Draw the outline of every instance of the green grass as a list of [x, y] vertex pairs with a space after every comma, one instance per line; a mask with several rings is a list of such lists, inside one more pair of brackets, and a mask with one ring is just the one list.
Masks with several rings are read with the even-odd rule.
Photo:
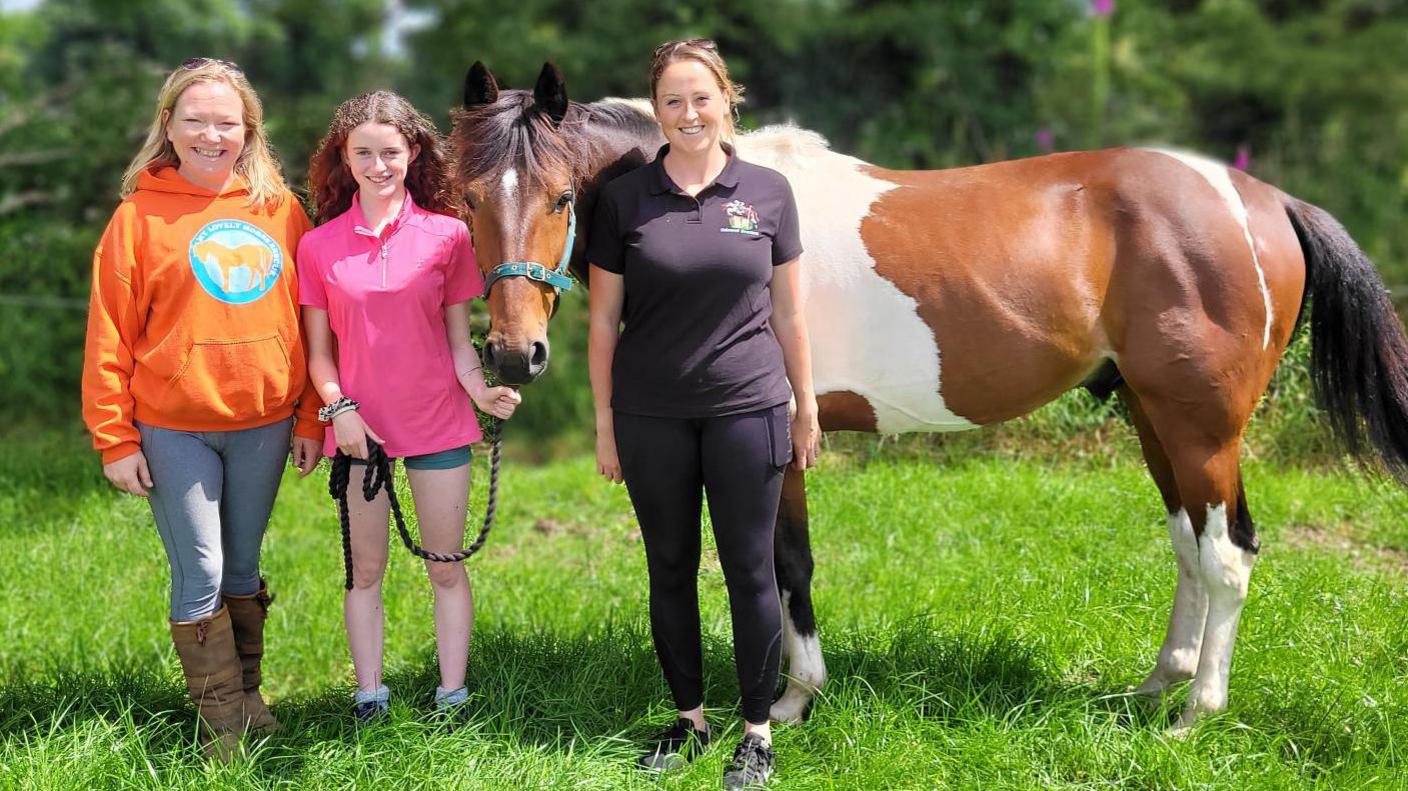
[[[775, 729], [780, 788], [1408, 788], [1408, 495], [1350, 475], [1248, 462], [1245, 485], [1264, 541], [1234, 663], [1230, 710], [1177, 741], [1165, 735], [1182, 695], [1161, 709], [1123, 696], [1152, 666], [1173, 590], [1173, 563], [1158, 497], [1126, 441], [1109, 457], [1089, 454], [1059, 462], [986, 456], [937, 464], [910, 446], [867, 439], [838, 443], [810, 482], [818, 615], [831, 679], [807, 723]], [[391, 722], [359, 732], [347, 720], [352, 675], [340, 622], [341, 570], [337, 528], [322, 474], [286, 481], [266, 544], [265, 568], [278, 597], [270, 614], [266, 689], [287, 731], [255, 746], [255, 759], [228, 768], [202, 764], [165, 625], [167, 570], [145, 503], [112, 492], [79, 434], [47, 432], [7, 436], [0, 477], [0, 788], [171, 787], [654, 788], [630, 764], [641, 740], [670, 718], [668, 699], [648, 639], [644, 558], [624, 491], [596, 480], [589, 458], [506, 468], [499, 526], [471, 567], [479, 614], [471, 654], [472, 715], [469, 726], [447, 735], [425, 721], [435, 680], [428, 583], [409, 555], [395, 549], [387, 581], [388, 681], [395, 695]], [[726, 602], [721, 572], [709, 548], [701, 574], [709, 713], [731, 728], [709, 754], [665, 788], [714, 788], [738, 732]]]

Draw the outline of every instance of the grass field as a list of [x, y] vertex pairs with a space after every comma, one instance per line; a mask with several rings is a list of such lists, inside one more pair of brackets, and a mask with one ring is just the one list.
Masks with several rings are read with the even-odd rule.
[[[818, 616], [831, 679], [806, 724], [776, 728], [779, 788], [1408, 788], [1408, 495], [1357, 476], [1248, 463], [1245, 483], [1263, 541], [1233, 667], [1230, 710], [1177, 741], [1165, 735], [1183, 695], [1161, 709], [1122, 694], [1152, 667], [1173, 592], [1174, 568], [1158, 497], [1126, 443], [1111, 458], [1027, 461], [986, 457], [935, 464], [895, 443], [875, 451], [873, 438], [827, 455], [811, 482]], [[714, 788], [739, 732], [722, 573], [708, 549], [702, 574], [709, 715], [731, 730], [686, 773], [658, 784], [630, 767], [640, 741], [670, 718], [668, 699], [648, 639], [644, 558], [624, 492], [596, 480], [589, 458], [506, 469], [500, 523], [485, 552], [470, 562], [479, 616], [471, 653], [472, 718], [467, 726], [446, 734], [425, 720], [435, 679], [428, 584], [411, 556], [395, 549], [387, 582], [388, 668], [394, 703], [391, 722], [358, 732], [349, 724], [350, 666], [340, 623], [341, 571], [337, 529], [322, 470], [306, 481], [287, 478], [266, 544], [265, 569], [278, 598], [270, 614], [266, 690], [286, 730], [255, 746], [254, 760], [224, 768], [201, 763], [165, 622], [167, 570], [145, 503], [110, 490], [80, 435], [45, 432], [8, 437], [0, 470], [0, 788], [172, 787], [455, 788]]]

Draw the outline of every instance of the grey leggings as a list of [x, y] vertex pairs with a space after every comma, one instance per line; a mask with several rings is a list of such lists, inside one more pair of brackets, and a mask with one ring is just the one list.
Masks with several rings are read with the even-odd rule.
[[169, 561], [172, 576], [170, 618], [181, 622], [199, 619], [218, 611], [221, 593], [247, 595], [259, 590], [259, 556], [262, 540], [290, 449], [292, 417], [266, 426], [236, 431], [187, 432], [137, 424], [153, 482], [149, 500]]

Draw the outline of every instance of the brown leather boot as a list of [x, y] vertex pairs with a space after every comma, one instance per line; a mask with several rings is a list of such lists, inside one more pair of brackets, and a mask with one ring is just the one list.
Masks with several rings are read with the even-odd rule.
[[259, 590], [255, 593], [246, 595], [221, 594], [229, 612], [234, 634], [235, 647], [242, 667], [242, 683], [245, 694], [245, 712], [248, 730], [257, 733], [268, 733], [279, 729], [280, 725], [268, 708], [259, 691], [262, 679], [261, 664], [264, 647], [264, 623], [273, 597], [269, 594], [266, 581], [261, 577]]
[[201, 724], [201, 737], [207, 757], [224, 762], [230, 761], [238, 748], [238, 741], [245, 728], [244, 695], [241, 679], [241, 668], [235, 645], [228, 607], [224, 607], [207, 618], [185, 622], [170, 621], [172, 637], [182, 665], [189, 693], [197, 708]]

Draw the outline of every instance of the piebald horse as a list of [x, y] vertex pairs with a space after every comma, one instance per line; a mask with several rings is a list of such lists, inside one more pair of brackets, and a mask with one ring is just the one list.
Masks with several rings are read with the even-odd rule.
[[[1025, 415], [1077, 385], [1127, 403], [1150, 473], [1162, 497], [1177, 565], [1177, 581], [1167, 633], [1153, 670], [1135, 691], [1154, 695], [1191, 678], [1190, 694], [1177, 729], [1226, 706], [1232, 647], [1259, 544], [1241, 480], [1239, 454], [1243, 432], [1308, 304], [1314, 393], [1349, 451], [1380, 463], [1401, 479], [1408, 468], [1408, 343], [1374, 266], [1332, 216], [1242, 172], [1183, 152], [1126, 148], [1061, 154], [941, 171], [891, 171], [830, 150], [817, 134], [785, 125], [743, 135], [735, 142], [738, 157], [779, 170], [790, 180], [799, 205], [803, 243], [802, 280], [822, 429], [891, 432], [966, 430]], [[584, 286], [589, 274], [583, 257], [595, 196], [606, 181], [653, 158], [664, 139], [644, 100], [569, 103], [560, 71], [546, 63], [534, 91], [500, 90], [491, 73], [477, 62], [466, 77], [464, 107], [454, 113], [455, 183], [467, 194], [479, 265], [567, 260]], [[810, 592], [812, 570], [803, 473], [787, 469], [776, 533], [777, 576], [783, 604], [788, 686], [771, 711], [777, 721], [797, 721], [826, 677]], [[486, 360], [505, 382], [527, 384], [547, 365], [547, 323], [561, 294], [544, 282], [506, 277], [491, 287]]]

